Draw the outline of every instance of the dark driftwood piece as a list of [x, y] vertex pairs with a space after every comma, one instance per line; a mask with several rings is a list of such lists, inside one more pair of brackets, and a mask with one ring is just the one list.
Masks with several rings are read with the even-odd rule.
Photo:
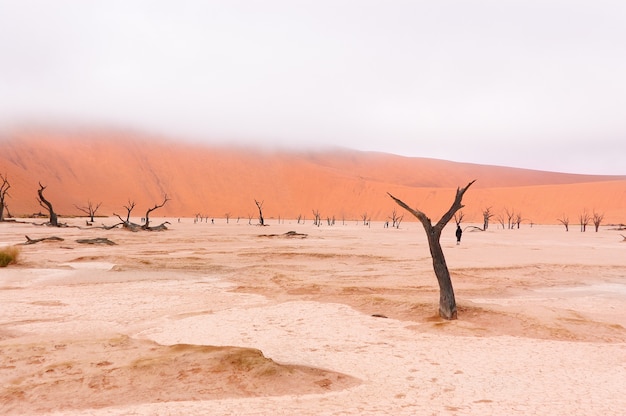
[[166, 221], [156, 226], [150, 227], [145, 227], [142, 229], [149, 231], [164, 231], [168, 229], [166, 225], [167, 224], [172, 224], [168, 221]]
[[112, 245], [116, 245], [116, 243], [106, 238], [100, 237], [96, 238], [88, 239], [80, 239], [76, 240], [77, 243], [86, 244], [101, 244]]
[[25, 236], [27, 241], [23, 243], [20, 244], [25, 245], [35, 244], [42, 241], [64, 241], [64, 239], [56, 236], [40, 238], [38, 239], [32, 239], [28, 236], [27, 235]]
[[451, 207], [433, 227], [430, 219], [420, 210], [411, 208], [405, 203], [389, 193], [387, 194], [399, 205], [415, 216], [422, 224], [426, 232], [433, 264], [434, 271], [439, 284], [440, 290], [439, 314], [442, 318], [450, 320], [457, 318], [457, 310], [454, 293], [449, 271], [446, 264], [445, 257], [440, 242], [440, 237], [443, 229], [452, 218], [457, 211], [464, 207], [462, 204], [462, 199], [464, 194], [467, 190], [475, 181], [475, 179], [463, 188], [457, 188], [455, 199]]
[[265, 234], [259, 235], [259, 237], [263, 237], [272, 238], [276, 237], [291, 238], [300, 238], [302, 239], [308, 237], [308, 234], [298, 233], [294, 231], [289, 231], [283, 234]]

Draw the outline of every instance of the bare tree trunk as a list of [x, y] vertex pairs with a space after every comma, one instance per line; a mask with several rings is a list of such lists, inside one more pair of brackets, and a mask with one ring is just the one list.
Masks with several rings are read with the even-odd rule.
[[598, 232], [599, 226], [600, 226], [604, 216], [604, 214], [598, 213], [597, 214], [594, 210], [593, 215], [593, 221], [595, 229], [595, 232]]
[[483, 215], [483, 231], [485, 231], [487, 230], [489, 225], [489, 221], [493, 216], [493, 214], [491, 212], [491, 207], [488, 207], [484, 209], [482, 213]]
[[437, 278], [440, 290], [439, 311], [440, 316], [448, 320], [457, 319], [457, 309], [453, 287], [443, 251], [440, 242], [440, 232], [434, 232], [428, 233], [428, 240], [435, 274]]
[[39, 182], [38, 201], [41, 206], [45, 208], [49, 211], [49, 219], [50, 225], [58, 227], [58, 219], [57, 215], [54, 211], [51, 203], [44, 198], [43, 191], [47, 188]]
[[430, 219], [421, 211], [416, 209], [410, 208], [407, 204], [388, 193], [388, 195], [402, 207], [415, 216], [422, 224], [427, 235], [431, 255], [433, 263], [433, 268], [439, 284], [440, 290], [439, 315], [443, 318], [448, 320], [457, 319], [457, 310], [453, 288], [448, 268], [447, 267], [444, 254], [440, 242], [440, 237], [443, 229], [446, 225], [453, 217], [455, 213], [463, 207], [462, 202], [462, 197], [466, 191], [476, 180], [472, 180], [468, 185], [463, 188], [457, 188], [456, 197], [451, 207], [441, 218], [434, 227]]
[[262, 208], [264, 201], [260, 202], [258, 202], [255, 198], [255, 203], [257, 206], [259, 213], [259, 222], [261, 226], [264, 226], [265, 224], [264, 218], [262, 212]]
[[[150, 229], [149, 222], [149, 214], [153, 211], [159, 208], [164, 206], [168, 200], [167, 195], [164, 195], [164, 199], [162, 203], [161, 204], [157, 204], [152, 208], [148, 209], [145, 216], [145, 224], [141, 227], [145, 230], [146, 230]], [[160, 225], [163, 226], [163, 224]]]
[[[5, 202], [5, 196], [9, 196], [8, 191], [10, 187], [11, 187], [6, 175], [0, 174], [0, 222], [4, 220], [4, 213], [6, 205]], [[7, 215], [11, 216], [9, 215], [7, 207]]]

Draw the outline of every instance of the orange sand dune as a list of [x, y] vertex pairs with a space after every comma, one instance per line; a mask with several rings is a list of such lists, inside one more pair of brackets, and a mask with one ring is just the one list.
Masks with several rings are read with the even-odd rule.
[[497, 217], [506, 209], [521, 213], [526, 223], [554, 223], [565, 215], [574, 225], [583, 211], [604, 213], [604, 223], [626, 223], [626, 176], [578, 175], [489, 166], [339, 149], [314, 152], [274, 152], [240, 148], [211, 147], [112, 131], [59, 133], [22, 131], [8, 134], [0, 139], [0, 172], [7, 175], [11, 184], [10, 196], [7, 200], [9, 210], [15, 217], [42, 211], [36, 200], [37, 182], [47, 186], [45, 194], [60, 215], [83, 215], [75, 206], [86, 206], [88, 200], [101, 204], [98, 214], [107, 216], [115, 213], [125, 216], [124, 206], [130, 199], [137, 204], [132, 216], [140, 217], [166, 195], [172, 199], [152, 216], [192, 216], [197, 214], [219, 218], [229, 214], [231, 219], [256, 217], [257, 211], [254, 200], [264, 201], [264, 213], [267, 219], [305, 217], [311, 219], [313, 210], [318, 210], [323, 219], [335, 217], [336, 221], [360, 219], [365, 214], [373, 220], [384, 220], [397, 208], [386, 193], [390, 192], [435, 218], [450, 205], [456, 186], [463, 186], [473, 179], [478, 180], [466, 195], [465, 220], [482, 222], [481, 210], [490, 206]]

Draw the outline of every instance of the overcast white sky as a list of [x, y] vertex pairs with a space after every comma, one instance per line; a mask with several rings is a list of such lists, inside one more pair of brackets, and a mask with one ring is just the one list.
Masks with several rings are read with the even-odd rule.
[[626, 174], [626, 0], [523, 0], [466, 0], [382, 1], [354, 0], [174, 1], [0, 0], [0, 129], [32, 123], [89, 124], [127, 128], [217, 142], [259, 143], [263, 146], [334, 146], [460, 161], [582, 173]]

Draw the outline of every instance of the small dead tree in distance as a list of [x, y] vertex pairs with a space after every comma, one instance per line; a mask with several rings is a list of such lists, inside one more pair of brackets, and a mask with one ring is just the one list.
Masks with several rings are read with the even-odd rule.
[[598, 213], [597, 214], [594, 210], [592, 220], [595, 228], [595, 232], [598, 232], [599, 227], [604, 217], [604, 214]]
[[456, 212], [453, 217], [456, 225], [459, 226], [462, 222], [464, 218], [464, 213], [461, 211]]
[[508, 208], [504, 208], [507, 221], [508, 229], [513, 229], [513, 223], [514, 223], [513, 219], [515, 215], [514, 209], [509, 211], [509, 209]]
[[321, 224], [321, 215], [319, 211], [320, 210], [313, 209], [312, 212], [314, 217], [314, 221], [313, 225], [319, 227]]
[[569, 230], [568, 228], [569, 226], [569, 219], [567, 216], [563, 215], [562, 217], [557, 219], [559, 222], [565, 226], [566, 232], [570, 231]]
[[440, 289], [439, 314], [442, 318], [450, 320], [457, 318], [457, 308], [452, 284], [449, 271], [446, 264], [445, 257], [440, 242], [440, 237], [443, 229], [457, 211], [463, 208], [462, 201], [463, 195], [467, 190], [475, 181], [474, 179], [463, 188], [457, 188], [456, 195], [454, 200], [450, 208], [441, 218], [434, 227], [430, 219], [420, 210], [411, 208], [405, 203], [389, 193], [387, 194], [402, 207], [415, 216], [422, 224], [426, 232], [433, 264], [434, 271], [438, 281]]
[[254, 200], [259, 212], [259, 225], [263, 226], [265, 225], [264, 216], [263, 218], [262, 208], [264, 201], [258, 202], [256, 199]]
[[396, 209], [394, 208], [392, 212], [391, 217], [387, 217], [392, 220], [392, 228], [399, 228], [400, 223], [402, 220], [402, 216], [399, 216]]
[[40, 205], [48, 210], [49, 214], [49, 221], [50, 225], [57, 227], [59, 226], [58, 221], [58, 216], [54, 211], [51, 203], [43, 197], [43, 191], [47, 188], [39, 182], [38, 197], [38, 201]]
[[579, 218], [580, 230], [582, 232], [586, 232], [586, 227], [589, 223], [590, 219], [590, 217], [587, 211], [586, 210], [579, 214]]
[[102, 202], [101, 202], [94, 206], [90, 199], [89, 201], [88, 199], [87, 207], [80, 207], [76, 205], [74, 205], [77, 209], [86, 214], [90, 217], [90, 222], [93, 223], [94, 221], [94, 217]]
[[[6, 205], [5, 200], [6, 196], [10, 196], [8, 192], [11, 186], [8, 180], [7, 175], [0, 174], [0, 222], [4, 221], [4, 213]], [[8, 213], [8, 208], [7, 211]]]
[[498, 214], [496, 218], [498, 222], [502, 227], [502, 229], [505, 229], [505, 219], [503, 215], [502, 214]]
[[483, 216], [483, 231], [485, 231], [488, 229], [489, 221], [493, 216], [495, 214], [491, 213], [491, 207], [486, 207], [488, 208], [484, 208], [482, 212]]

